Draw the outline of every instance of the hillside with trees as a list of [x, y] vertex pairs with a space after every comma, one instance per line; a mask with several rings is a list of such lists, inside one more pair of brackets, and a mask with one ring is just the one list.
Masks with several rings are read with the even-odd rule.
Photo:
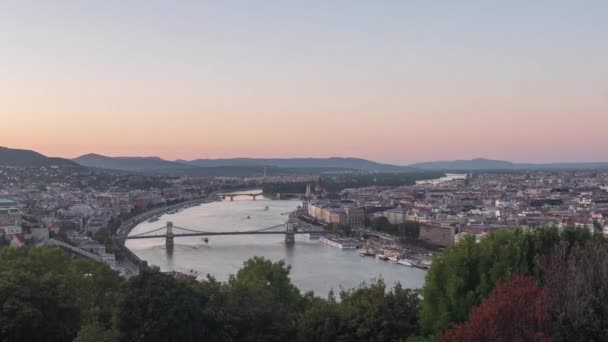
[[466, 238], [435, 259], [422, 290], [405, 289], [398, 285], [390, 288], [380, 279], [353, 289], [338, 289], [324, 297], [300, 292], [289, 279], [290, 267], [283, 262], [274, 262], [258, 257], [246, 261], [241, 269], [226, 281], [219, 281], [209, 276], [202, 280], [162, 273], [152, 267], [125, 281], [103, 263], [74, 259], [55, 248], [3, 248], [0, 252], [0, 339], [7, 341], [238, 341], [489, 341], [606, 341], [608, 337], [608, 245], [603, 236], [592, 236], [587, 230], [543, 228], [532, 232], [517, 230], [495, 230], [477, 244], [473, 238]]
[[70, 160], [61, 158], [49, 157], [30, 150], [14, 149], [0, 146], [0, 166], [21, 167], [47, 167], [56, 166], [79, 167], [78, 164]]

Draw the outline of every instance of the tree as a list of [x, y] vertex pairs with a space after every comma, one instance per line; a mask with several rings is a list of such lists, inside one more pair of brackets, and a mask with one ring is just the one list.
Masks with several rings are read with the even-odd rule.
[[583, 340], [588, 341], [608, 341], [608, 262], [608, 245], [605, 239], [599, 236], [581, 246], [569, 247], [565, 242], [557, 246], [552, 254], [542, 260], [543, 275], [545, 286], [548, 290], [550, 310], [555, 320], [555, 329], [558, 336], [565, 341]]
[[208, 298], [198, 286], [185, 280], [179, 280], [168, 274], [164, 274], [154, 270], [146, 270], [130, 281], [120, 308], [118, 323], [121, 340], [126, 341], [195, 341], [203, 340], [208, 341], [220, 340], [222, 333], [216, 316], [210, 315], [206, 308]]
[[388, 232], [393, 230], [393, 228], [391, 224], [386, 217], [382, 216], [381, 217], [377, 217], [372, 219], [371, 224], [371, 229], [381, 232]]
[[350, 235], [352, 231], [351, 227], [350, 226], [337, 223], [330, 223], [327, 228], [337, 234], [344, 235]]
[[231, 328], [230, 333], [234, 341], [281, 341], [292, 340], [296, 334], [296, 324], [300, 313], [305, 307], [305, 299], [291, 282], [289, 275], [290, 267], [285, 265], [283, 261], [276, 262], [260, 257], [255, 257], [246, 261], [241, 269], [229, 279], [225, 287], [227, 299], [226, 304], [226, 311], [228, 312], [227, 325]]
[[378, 280], [369, 285], [362, 284], [358, 289], [342, 290], [340, 294], [340, 303], [336, 302], [331, 295], [328, 300], [315, 299], [305, 313], [299, 327], [299, 341], [392, 341], [414, 335], [418, 332], [418, 313], [420, 305], [419, 293], [415, 290], [404, 289], [398, 284], [390, 291], [386, 292], [386, 286], [382, 280]]
[[451, 323], [460, 323], [466, 320], [471, 309], [482, 302], [496, 286], [497, 282], [507, 280], [512, 273], [524, 275], [533, 275], [538, 273], [537, 257], [549, 253], [553, 246], [559, 242], [560, 238], [555, 228], [541, 228], [533, 232], [524, 232], [520, 230], [501, 230], [493, 231], [479, 243], [476, 243], [474, 237], [468, 236], [456, 245], [449, 247], [443, 255], [435, 258], [433, 265], [427, 274], [426, 281], [423, 291], [424, 299], [421, 314], [421, 325], [425, 334], [433, 334], [443, 330]]
[[11, 341], [69, 341], [75, 338], [82, 324], [98, 322], [102, 325], [111, 325], [116, 300], [123, 280], [104, 264], [84, 260], [74, 261], [61, 250], [56, 248], [25, 248], [17, 249], [8, 247], [0, 251], [0, 339]]
[[551, 319], [548, 309], [547, 291], [537, 286], [536, 280], [532, 277], [513, 276], [506, 286], [500, 282], [484, 302], [472, 310], [466, 323], [453, 326], [441, 334], [440, 338], [442, 342], [464, 341], [553, 341], [551, 334]]
[[338, 303], [330, 296], [330, 300], [325, 300], [317, 297], [313, 300], [301, 319], [298, 326], [298, 340], [304, 342], [308, 341], [323, 342], [346, 341], [351, 331], [344, 311], [339, 303]]
[[80, 330], [74, 342], [118, 342], [118, 337], [116, 331], [106, 329], [101, 325], [97, 323], [91, 323], [83, 326]]

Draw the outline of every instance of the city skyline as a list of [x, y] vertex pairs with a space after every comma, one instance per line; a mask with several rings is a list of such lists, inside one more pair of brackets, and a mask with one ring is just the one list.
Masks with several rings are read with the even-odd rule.
[[83, 3], [62, 1], [31, 6], [21, 2], [0, 5], [0, 116], [2, 120], [1, 146], [34, 150], [47, 155], [72, 158], [89, 152], [113, 156], [157, 156], [167, 159], [258, 157], [357, 157], [401, 165], [424, 161], [484, 158], [524, 162], [581, 162], [608, 161], [608, 150], [605, 136], [608, 123], [608, 46], [602, 43], [608, 24], [602, 16], [608, 5], [598, 1], [583, 6], [572, 1], [556, 1], [549, 5], [512, 2], [508, 4], [454, 4], [447, 2], [424, 4], [385, 2], [383, 6], [362, 2], [306, 2], [287, 7], [279, 3], [218, 3], [182, 2], [174, 6], [167, 2]]

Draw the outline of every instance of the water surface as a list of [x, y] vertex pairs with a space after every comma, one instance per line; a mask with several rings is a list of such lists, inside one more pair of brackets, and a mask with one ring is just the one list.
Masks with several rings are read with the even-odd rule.
[[[296, 235], [296, 244], [291, 247], [284, 246], [284, 235], [246, 235], [242, 236], [211, 236], [206, 244], [201, 237], [176, 238], [172, 255], [167, 252], [164, 239], [127, 240], [126, 245], [138, 256], [152, 265], [160, 266], [161, 271], [198, 272], [199, 278], [209, 274], [220, 280], [225, 280], [239, 269], [245, 260], [254, 256], [263, 256], [274, 261], [283, 260], [292, 267], [291, 276], [294, 283], [303, 291], [314, 291], [317, 295], [326, 296], [330, 289], [339, 290], [340, 286], [348, 288], [355, 287], [374, 278], [382, 277], [389, 286], [399, 281], [404, 287], [419, 288], [424, 284], [425, 271], [367, 257], [360, 257], [357, 251], [343, 250], [309, 239], [304, 235]], [[233, 201], [227, 200], [205, 204], [200, 206], [186, 209], [178, 213], [164, 215], [155, 223], [143, 222], [132, 230], [132, 235], [163, 226], [168, 221], [172, 221], [174, 226], [206, 231], [248, 231], [272, 226], [286, 222], [288, 213], [296, 209], [302, 203], [297, 200], [273, 200], [259, 197], [255, 202], [249, 197], [237, 198]]]

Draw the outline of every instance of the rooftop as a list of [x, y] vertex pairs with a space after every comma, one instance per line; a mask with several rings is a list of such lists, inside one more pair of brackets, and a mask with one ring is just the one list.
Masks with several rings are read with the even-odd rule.
[[0, 206], [14, 206], [18, 203], [16, 201], [7, 199], [0, 198]]

